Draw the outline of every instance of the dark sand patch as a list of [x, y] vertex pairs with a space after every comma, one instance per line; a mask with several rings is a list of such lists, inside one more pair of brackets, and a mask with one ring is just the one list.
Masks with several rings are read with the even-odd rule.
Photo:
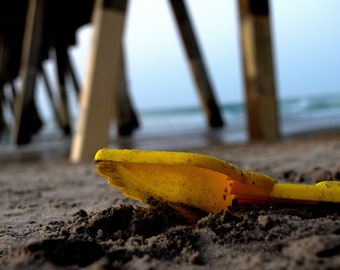
[[141, 263], [149, 270], [166, 265], [171, 268], [190, 266], [208, 267], [212, 265], [223, 268], [224, 263], [228, 268], [239, 269], [260, 266], [268, 266], [277, 262], [282, 269], [301, 267], [308, 269], [335, 268], [340, 267], [340, 230], [339, 205], [325, 204], [316, 206], [272, 205], [273, 206], [236, 205], [217, 214], [208, 216], [193, 224], [186, 223], [167, 208], [162, 206], [149, 208], [127, 205], [113, 207], [89, 214], [83, 210], [78, 211], [71, 219], [51, 222], [41, 229], [42, 239], [32, 241], [13, 251], [8, 258], [11, 266], [27, 268], [43, 268], [60, 269], [90, 266], [100, 269], [122, 269]]

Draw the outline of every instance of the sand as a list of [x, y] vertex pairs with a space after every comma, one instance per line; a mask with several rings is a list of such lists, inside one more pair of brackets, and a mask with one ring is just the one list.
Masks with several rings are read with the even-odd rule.
[[[98, 176], [93, 162], [84, 162], [80, 164], [71, 164], [62, 155], [63, 150], [58, 147], [44, 153], [44, 158], [32, 150], [16, 154], [12, 152], [0, 156], [0, 265], [8, 269], [199, 269], [340, 269], [340, 228], [339, 205], [323, 204], [316, 206], [288, 205], [236, 205], [216, 214], [206, 216], [194, 223], [189, 223], [174, 214], [172, 210], [164, 206], [148, 207], [126, 198], [118, 191], [108, 186], [105, 179]], [[215, 156], [233, 163], [243, 169], [256, 171], [267, 174], [282, 182], [305, 183], [314, 184], [321, 180], [331, 179], [335, 180], [340, 179], [340, 132], [330, 132], [284, 139], [278, 142], [230, 145], [211, 143], [202, 147], [175, 149], [186, 150]]]

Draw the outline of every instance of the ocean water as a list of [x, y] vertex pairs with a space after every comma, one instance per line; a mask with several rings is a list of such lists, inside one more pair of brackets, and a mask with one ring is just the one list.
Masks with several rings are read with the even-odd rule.
[[[280, 131], [283, 136], [287, 136], [310, 131], [340, 127], [340, 94], [327, 94], [307, 97], [298, 97], [282, 99], [278, 103], [280, 126]], [[190, 107], [186, 108], [178, 108], [170, 109], [145, 111], [140, 114], [144, 124], [142, 128], [145, 132], [150, 134], [173, 133], [198, 130], [196, 131], [201, 131], [207, 128], [207, 125], [204, 113], [200, 107]], [[231, 134], [231, 139], [236, 141], [245, 140], [247, 127], [245, 107], [244, 103], [233, 103], [220, 106], [226, 125], [225, 130]]]
[[[316, 96], [287, 98], [279, 101], [280, 133], [284, 136], [288, 136], [300, 133], [310, 132], [323, 129], [336, 128], [340, 128], [340, 94], [325, 94]], [[187, 134], [191, 136], [192, 134], [207, 132], [209, 129], [204, 112], [201, 107], [187, 107], [138, 111], [140, 126], [134, 135], [137, 138], [168, 138]], [[218, 138], [227, 143], [242, 142], [247, 141], [247, 126], [245, 108], [244, 104], [240, 103], [233, 103], [231, 104], [224, 104], [220, 106], [223, 117], [226, 125], [220, 132], [221, 136]], [[58, 128], [54, 119], [45, 119], [45, 125], [38, 135], [34, 136], [36, 140], [43, 139], [61, 139], [63, 136]], [[0, 137], [0, 144], [9, 144], [10, 131], [6, 131]], [[115, 132], [114, 127], [111, 131], [113, 138]], [[191, 142], [189, 137], [187, 143]]]

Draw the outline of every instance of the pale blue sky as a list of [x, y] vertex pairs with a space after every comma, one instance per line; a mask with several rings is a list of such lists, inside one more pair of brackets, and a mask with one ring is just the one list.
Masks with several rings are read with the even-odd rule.
[[[340, 91], [340, 1], [336, 0], [270, 0], [278, 96], [283, 97], [298, 95], [310, 95], [320, 93], [332, 93]], [[176, 26], [167, 0], [130, 0], [129, 9], [124, 40], [126, 54], [130, 91], [135, 104], [140, 109], [179, 107], [199, 105], [199, 100]], [[238, 18], [236, 0], [188, 0], [187, 4], [207, 67], [213, 85], [219, 102], [226, 103], [243, 100], [243, 90], [241, 56], [239, 49]], [[79, 76], [83, 78], [91, 42], [91, 26], [84, 26], [78, 34], [79, 45], [71, 50], [78, 69]]]

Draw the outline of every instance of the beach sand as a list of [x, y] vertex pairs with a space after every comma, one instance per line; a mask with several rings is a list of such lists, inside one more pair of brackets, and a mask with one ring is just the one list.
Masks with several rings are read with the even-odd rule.
[[[150, 208], [122, 196], [120, 192], [108, 186], [106, 179], [98, 176], [92, 161], [73, 165], [67, 161], [65, 148], [57, 145], [52, 149], [35, 151], [33, 147], [18, 154], [12, 151], [4, 152], [0, 158], [0, 265], [7, 269], [76, 269], [82, 267], [88, 269], [297, 269], [340, 269], [340, 228], [339, 205], [304, 206], [300, 205], [279, 205], [273, 206], [237, 205], [216, 214], [207, 216], [194, 223], [188, 223], [175, 215], [171, 210], [163, 206]], [[260, 172], [271, 176], [282, 182], [305, 183], [314, 184], [321, 180], [340, 179], [340, 131], [287, 138], [279, 142], [236, 144], [230, 145], [211, 141], [202, 147], [173, 147], [177, 150], [189, 151], [211, 155], [228, 161], [243, 169]]]

